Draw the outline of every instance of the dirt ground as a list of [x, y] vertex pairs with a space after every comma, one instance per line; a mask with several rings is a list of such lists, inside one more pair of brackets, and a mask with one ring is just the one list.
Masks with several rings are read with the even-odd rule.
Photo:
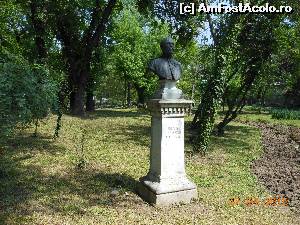
[[289, 200], [289, 206], [293, 207], [296, 211], [300, 210], [300, 128], [291, 127], [280, 125], [274, 125], [265, 123], [251, 122], [247, 122], [246, 124], [259, 128], [262, 134], [262, 143], [264, 148], [264, 152], [261, 158], [253, 162], [251, 169], [261, 183], [274, 194], [283, 195]]

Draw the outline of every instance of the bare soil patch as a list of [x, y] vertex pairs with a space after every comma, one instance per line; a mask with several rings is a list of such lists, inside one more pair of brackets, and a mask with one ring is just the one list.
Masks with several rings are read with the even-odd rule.
[[259, 128], [262, 134], [262, 143], [264, 148], [264, 152], [261, 158], [253, 162], [251, 168], [253, 172], [261, 183], [269, 190], [276, 195], [283, 195], [287, 197], [289, 201], [289, 205], [297, 210], [300, 210], [300, 148], [299, 144], [300, 138], [300, 128], [280, 125], [276, 125], [259, 122], [248, 122], [246, 124]]

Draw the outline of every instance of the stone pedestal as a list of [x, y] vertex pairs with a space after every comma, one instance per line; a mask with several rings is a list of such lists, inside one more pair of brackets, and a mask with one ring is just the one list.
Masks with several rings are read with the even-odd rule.
[[182, 91], [183, 90], [178, 89], [176, 86], [177, 81], [171, 80], [160, 80], [160, 86], [158, 90], [155, 93], [153, 97], [155, 99], [169, 100], [170, 99], [183, 99], [184, 97]]
[[184, 115], [191, 112], [192, 101], [183, 99], [164, 100], [160, 99], [153, 99], [149, 101], [148, 106], [152, 116], [151, 127], [151, 141], [150, 164], [150, 169], [147, 175], [141, 178], [138, 187], [138, 194], [146, 201], [158, 205], [166, 205], [183, 202], [188, 204], [193, 198], [197, 198], [197, 189], [195, 184], [186, 177], [184, 158]]

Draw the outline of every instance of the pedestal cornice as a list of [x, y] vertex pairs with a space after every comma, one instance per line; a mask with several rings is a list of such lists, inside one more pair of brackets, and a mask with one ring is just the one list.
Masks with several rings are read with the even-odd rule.
[[166, 116], [170, 115], [177, 116], [182, 116], [186, 114], [190, 115], [191, 111], [193, 102], [192, 100], [180, 99], [168, 100], [156, 99], [152, 99], [147, 102], [148, 108], [153, 116]]

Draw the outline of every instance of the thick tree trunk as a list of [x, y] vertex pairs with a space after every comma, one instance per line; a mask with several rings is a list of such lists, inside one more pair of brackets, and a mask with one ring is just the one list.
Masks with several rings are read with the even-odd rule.
[[90, 71], [90, 66], [88, 66], [87, 73], [88, 79], [86, 91], [86, 111], [91, 112], [95, 110], [94, 92], [94, 78]]
[[71, 114], [73, 115], [80, 116], [84, 116], [85, 114], [84, 106], [84, 102], [85, 88], [83, 84], [77, 84], [77, 87], [71, 92], [70, 101], [70, 106]]
[[[85, 103], [85, 95], [87, 80], [88, 73], [85, 66], [82, 66], [84, 62], [80, 63], [76, 62], [78, 63], [70, 66], [69, 75], [71, 77], [70, 82], [71, 93], [70, 94], [70, 111], [72, 115], [80, 116], [84, 116], [85, 115], [85, 111], [84, 107]], [[75, 59], [71, 61], [75, 62]]]
[[88, 90], [86, 94], [86, 111], [91, 112], [95, 110], [95, 104], [93, 92], [94, 91]]
[[140, 87], [136, 86], [135, 89], [136, 87], [138, 97], [137, 104], [138, 107], [144, 107], [145, 101], [145, 89], [144, 87]]
[[84, 32], [82, 36], [76, 29], [74, 31], [72, 24], [77, 22], [76, 21], [72, 21], [68, 15], [74, 16], [74, 12], [70, 11], [60, 14], [57, 19], [58, 37], [63, 42], [63, 54], [66, 60], [69, 74], [69, 84], [71, 92], [70, 95], [70, 110], [73, 115], [82, 116], [85, 112], [84, 108], [86, 87], [90, 73], [90, 65], [93, 52], [100, 44], [100, 39], [103, 35], [114, 7], [117, 1], [115, 0], [109, 0], [103, 10], [101, 10], [102, 3], [97, 0], [91, 15], [91, 21], [88, 27]]

